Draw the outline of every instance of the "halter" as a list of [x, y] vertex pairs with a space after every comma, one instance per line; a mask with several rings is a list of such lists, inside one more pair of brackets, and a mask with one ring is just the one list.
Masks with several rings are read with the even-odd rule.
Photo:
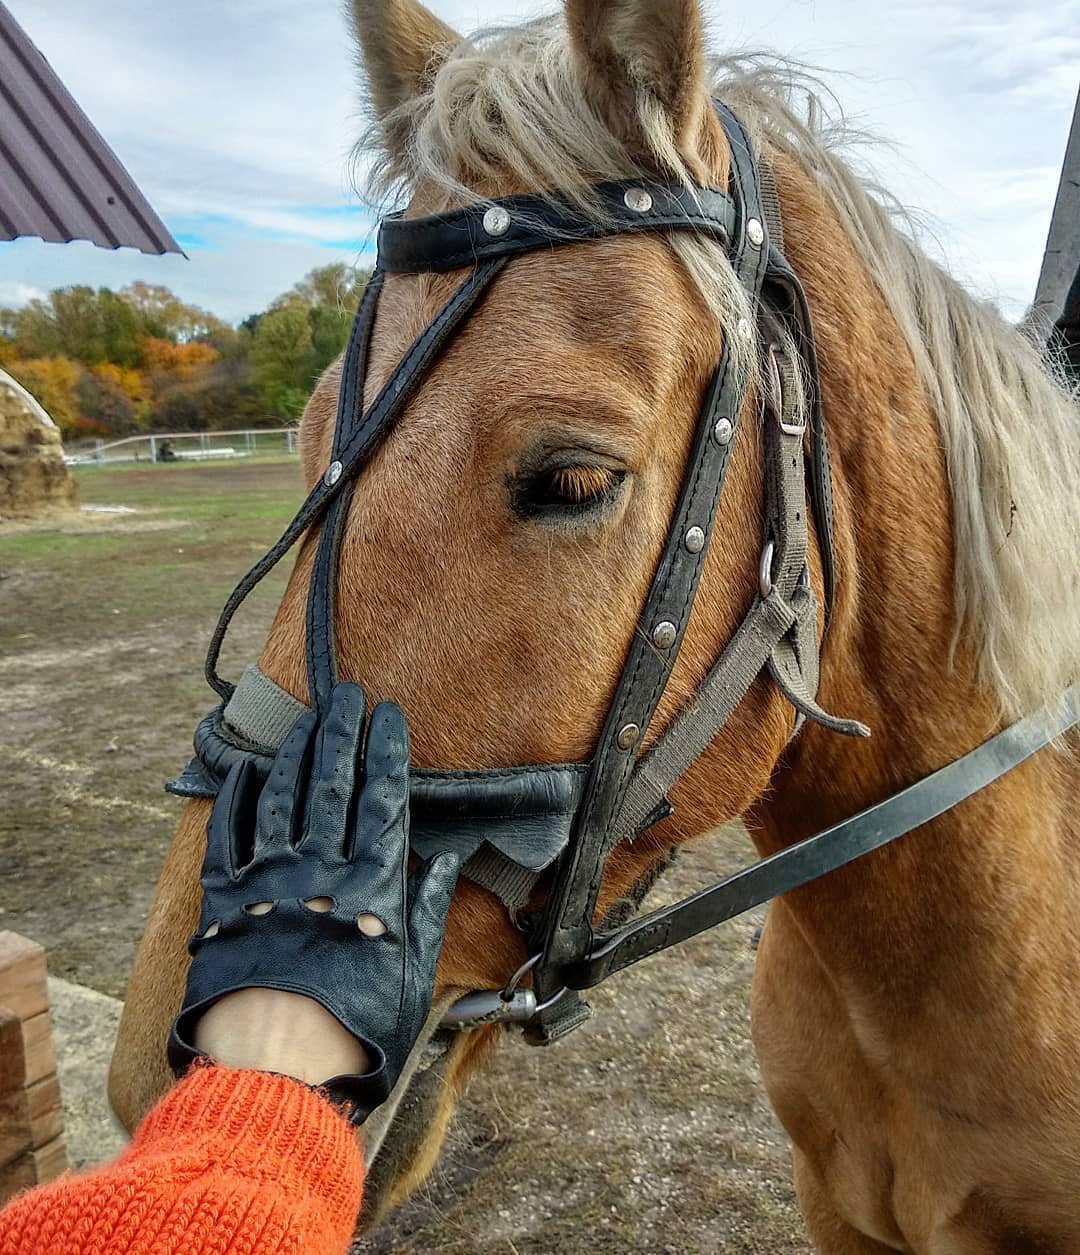
[[[307, 596], [306, 653], [311, 703], [323, 710], [338, 676], [334, 635], [336, 577], [341, 537], [357, 476], [398, 419], [428, 370], [503, 267], [518, 255], [626, 233], [688, 231], [722, 244], [757, 320], [725, 329], [725, 345], [705, 394], [669, 532], [591, 762], [472, 771], [412, 770], [410, 844], [422, 858], [449, 847], [462, 854], [464, 874], [497, 895], [528, 934], [530, 958], [501, 991], [480, 991], [460, 1000], [443, 1023], [455, 1028], [510, 1021], [525, 1023], [528, 1041], [549, 1043], [579, 1025], [591, 1012], [578, 994], [616, 971], [845, 864], [922, 824], [995, 779], [1078, 720], [1077, 696], [1071, 690], [1058, 713], [1030, 717], [896, 796], [676, 904], [598, 935], [592, 926], [603, 872], [610, 851], [673, 813], [668, 793], [712, 741], [760, 673], [765, 672], [797, 710], [796, 731], [807, 718], [845, 736], [869, 736], [863, 723], [830, 715], [818, 705], [817, 605], [807, 574], [807, 513], [814, 512], [829, 615], [835, 588], [831, 481], [812, 325], [803, 288], [784, 256], [778, 205], [767, 165], [756, 162], [746, 131], [726, 105], [713, 102], [732, 153], [728, 187], [722, 190], [653, 179], [598, 183], [587, 215], [561, 195], [507, 197], [424, 218], [389, 217], [381, 224], [377, 265], [358, 310], [345, 354], [330, 464], [282, 536], [231, 593], [210, 642], [206, 678], [224, 700], [195, 731], [196, 758], [168, 789], [184, 797], [212, 797], [235, 760], [250, 759], [264, 777], [287, 730], [305, 707], [252, 666], [235, 688], [215, 671], [228, 624], [246, 595], [312, 526], [322, 526]], [[695, 600], [750, 379], [738, 367], [731, 337], [758, 344], [764, 381], [765, 521], [757, 595], [696, 693], [642, 755], [639, 751], [674, 667]], [[385, 273], [442, 273], [470, 266], [471, 271], [411, 346], [369, 407], [363, 408], [364, 379], [375, 312]], [[543, 874], [552, 875], [545, 906], [533, 919], [521, 915]], [[808, 388], [805, 426], [794, 402], [797, 370]], [[783, 344], [794, 342], [801, 361], [791, 362]]]

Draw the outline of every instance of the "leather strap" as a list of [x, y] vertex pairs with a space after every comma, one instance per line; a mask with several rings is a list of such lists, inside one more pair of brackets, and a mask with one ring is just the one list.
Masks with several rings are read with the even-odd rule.
[[[747, 380], [734, 376], [731, 353], [726, 346], [700, 417], [681, 492], [661, 558], [626, 659], [592, 765], [592, 775], [568, 851], [558, 867], [538, 939], [541, 958], [533, 974], [541, 1009], [530, 1026], [530, 1040], [555, 1040], [577, 1016], [573, 997], [550, 1002], [564, 986], [560, 969], [587, 950], [592, 940], [592, 920], [606, 856], [614, 840], [629, 834], [612, 829], [630, 779], [637, 752], [665, 688], [683, 639], [701, 576], [735, 437], [720, 445], [713, 435], [718, 418], [727, 417], [737, 432]], [[757, 307], [765, 271], [768, 238], [753, 242], [746, 233], [749, 220], [756, 219], [764, 235], [755, 164], [743, 124], [722, 105], [717, 105], [731, 149], [731, 193], [738, 212], [732, 243], [732, 264], [753, 308]], [[653, 628], [661, 621], [675, 625], [675, 638], [669, 649], [659, 650], [652, 642]], [[726, 335], [740, 334], [735, 328], [727, 328]], [[686, 542], [694, 528], [693, 544]]]
[[608, 848], [636, 834], [660, 817], [669, 791], [709, 746], [764, 667], [801, 715], [844, 735], [867, 737], [870, 730], [859, 721], [835, 718], [816, 702], [818, 670], [816, 603], [808, 584], [803, 583], [807, 546], [805, 465], [801, 429], [785, 430], [786, 411], [781, 397], [765, 419], [765, 543], [773, 545], [769, 592], [758, 596], [729, 643], [689, 703], [675, 716], [635, 767], [621, 807], [608, 836]]
[[588, 989], [619, 970], [786, 893], [806, 885], [923, 825], [980, 791], [1080, 722], [1080, 689], [1068, 689], [1055, 711], [1042, 710], [1009, 726], [973, 750], [884, 801], [744, 869], [716, 885], [671, 906], [653, 912], [616, 931], [600, 937], [582, 960], [564, 969], [563, 978], [570, 989]]
[[[348, 512], [356, 480], [351, 475], [325, 515], [308, 591], [305, 645], [310, 693], [318, 709], [325, 709], [337, 677], [335, 639], [335, 610], [338, 557], [342, 526]], [[371, 284], [367, 286], [353, 326], [343, 364], [331, 453], [331, 463], [342, 461], [342, 452], [358, 423], [362, 421], [364, 388], [370, 344], [379, 289], [369, 298]]]
[[[359, 471], [398, 418], [425, 370], [459, 322], [464, 318], [505, 262], [497, 258], [483, 263], [465, 278], [437, 315], [413, 343], [396, 370], [340, 449], [341, 473], [335, 478], [322, 476], [277, 542], [246, 574], [227, 599], [209, 643], [205, 667], [206, 681], [227, 701], [236, 687], [217, 675], [217, 663], [230, 622], [249, 593], [284, 556], [310, 527], [319, 521], [331, 503]], [[369, 282], [372, 303], [376, 301], [384, 278], [377, 270]]]
[[655, 179], [640, 182], [609, 182], [596, 185], [587, 193], [594, 212], [585, 215], [565, 196], [518, 195], [482, 202], [446, 213], [413, 219], [391, 214], [379, 227], [378, 266], [385, 271], [406, 273], [447, 271], [475, 264], [489, 257], [502, 257], [619, 234], [665, 230], [690, 230], [714, 236], [727, 246], [734, 235], [737, 215], [731, 197], [723, 191]]

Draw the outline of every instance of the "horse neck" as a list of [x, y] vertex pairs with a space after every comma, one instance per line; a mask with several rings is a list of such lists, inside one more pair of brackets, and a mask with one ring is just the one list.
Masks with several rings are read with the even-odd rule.
[[[814, 317], [834, 477], [839, 596], [823, 647], [819, 698], [826, 709], [860, 718], [874, 729], [870, 741], [851, 741], [808, 725], [786, 752], [767, 796], [746, 819], [761, 852], [772, 852], [881, 800], [981, 743], [997, 726], [993, 700], [976, 685], [971, 658], [962, 641], [954, 650], [952, 532], [949, 487], [937, 424], [898, 326], [839, 224], [805, 182], [788, 178], [784, 208], [788, 255], [806, 288]], [[1046, 750], [992, 786], [918, 831], [783, 900], [783, 907], [838, 985], [861, 993], [891, 1020], [916, 1012], [924, 999], [928, 972], [938, 972], [959, 999], [969, 999], [995, 964], [1010, 964], [1051, 910], [1077, 917], [1069, 875], [1068, 758]]]

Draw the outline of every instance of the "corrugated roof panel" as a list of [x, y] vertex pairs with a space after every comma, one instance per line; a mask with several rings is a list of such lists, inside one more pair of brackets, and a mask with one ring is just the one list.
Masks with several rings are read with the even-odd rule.
[[107, 248], [130, 246], [152, 254], [182, 251], [116, 157], [40, 53], [0, 0], [0, 240], [34, 235], [52, 243], [83, 239]]

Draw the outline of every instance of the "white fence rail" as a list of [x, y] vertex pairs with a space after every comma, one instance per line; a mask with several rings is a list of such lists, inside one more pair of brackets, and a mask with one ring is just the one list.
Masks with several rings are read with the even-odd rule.
[[277, 429], [252, 429], [206, 432], [157, 433], [150, 435], [136, 435], [112, 441], [94, 440], [67, 449], [65, 460], [69, 466], [98, 465], [144, 461], [152, 463], [161, 462], [201, 461], [281, 454], [291, 455], [297, 453], [297, 427], [288, 427]]

